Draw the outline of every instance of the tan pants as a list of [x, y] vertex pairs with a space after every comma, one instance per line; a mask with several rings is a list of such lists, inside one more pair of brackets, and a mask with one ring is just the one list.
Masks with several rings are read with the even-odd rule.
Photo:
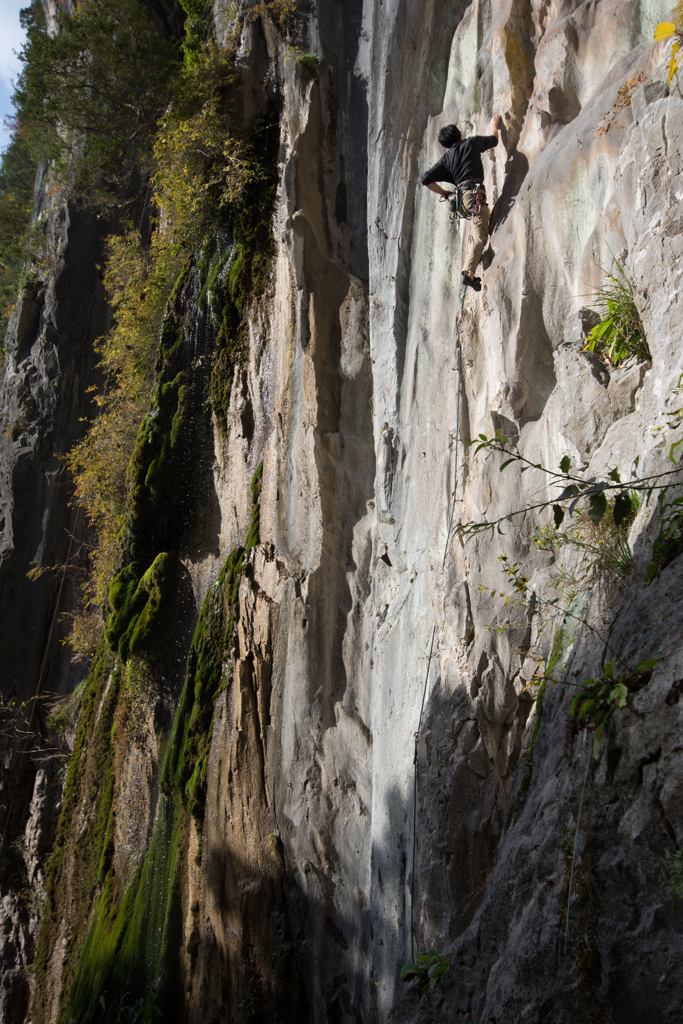
[[[469, 246], [463, 270], [469, 272], [476, 272], [481, 256], [488, 241], [488, 230], [490, 210], [486, 202], [482, 200], [478, 214], [473, 215], [471, 221]], [[462, 204], [465, 212], [469, 214], [473, 210], [475, 201], [475, 191], [464, 191], [462, 199]]]

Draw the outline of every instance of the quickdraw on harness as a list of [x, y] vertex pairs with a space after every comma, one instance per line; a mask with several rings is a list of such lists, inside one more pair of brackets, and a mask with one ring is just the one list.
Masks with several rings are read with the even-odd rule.
[[[457, 219], [470, 220], [472, 216], [478, 214], [482, 204], [486, 202], [486, 195], [484, 187], [481, 182], [471, 181], [467, 181], [456, 185], [449, 198], [450, 216], [451, 224], [457, 223]], [[474, 192], [474, 206], [470, 213], [466, 211], [463, 204], [463, 197], [466, 192]]]

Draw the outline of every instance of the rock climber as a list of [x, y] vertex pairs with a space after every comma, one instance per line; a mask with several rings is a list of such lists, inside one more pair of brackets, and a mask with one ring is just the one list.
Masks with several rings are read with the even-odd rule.
[[[487, 136], [474, 136], [463, 139], [460, 130], [453, 123], [439, 130], [438, 141], [447, 151], [436, 164], [422, 176], [421, 183], [445, 199], [459, 203], [460, 213], [471, 220], [470, 241], [461, 279], [463, 284], [477, 291], [481, 291], [481, 280], [475, 273], [488, 239], [488, 229], [490, 212], [483, 183], [484, 173], [480, 153], [496, 147], [502, 118], [496, 114], [491, 123], [492, 134]], [[445, 191], [438, 182], [447, 182], [455, 186], [454, 192]]]

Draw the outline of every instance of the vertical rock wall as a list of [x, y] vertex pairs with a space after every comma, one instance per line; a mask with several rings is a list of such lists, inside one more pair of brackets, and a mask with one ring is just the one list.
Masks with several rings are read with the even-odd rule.
[[[280, 190], [274, 221], [276, 249], [271, 288], [251, 309], [248, 353], [234, 380], [226, 422], [214, 425], [215, 460], [205, 522], [182, 555], [198, 609], [228, 552], [246, 538], [253, 509], [248, 484], [262, 459], [260, 539], [241, 580], [234, 649], [224, 651], [224, 686], [214, 708], [201, 839], [192, 821], [180, 845], [182, 922], [179, 961], [188, 1020], [383, 1021], [399, 998], [398, 970], [416, 949], [432, 944], [457, 951], [436, 997], [445, 1020], [674, 1021], [681, 1015], [680, 920], [658, 885], [664, 849], [682, 845], [678, 735], [681, 568], [675, 559], [647, 590], [641, 584], [653, 538], [652, 507], [642, 506], [630, 533], [636, 568], [625, 585], [584, 594], [578, 621], [565, 622], [560, 671], [574, 684], [600, 671], [606, 660], [604, 638], [629, 665], [649, 656], [661, 659], [647, 685], [610, 721], [600, 758], [591, 766], [584, 732], [572, 733], [565, 684], [530, 689], [532, 645], [549, 657], [553, 630], [540, 631], [538, 614], [505, 601], [500, 555], [521, 563], [540, 595], [546, 591], [551, 558], [533, 545], [531, 516], [499, 533], [446, 544], [456, 445], [459, 452], [457, 520], [494, 519], [548, 494], [544, 476], [473, 456], [468, 441], [501, 428], [531, 460], [554, 468], [565, 454], [589, 476], [617, 463], [626, 476], [637, 456], [641, 473], [663, 472], [672, 439], [664, 415], [678, 377], [681, 96], [667, 86], [663, 47], [650, 42], [669, 5], [640, 2], [333, 3], [321, 0], [285, 43], [269, 22], [246, 26], [239, 55], [246, 119], [262, 109], [275, 82], [281, 107]], [[419, 173], [438, 157], [437, 130], [452, 120], [481, 133], [496, 112], [506, 117], [501, 143], [486, 164], [486, 186], [494, 211], [484, 288], [459, 310], [458, 276], [467, 227], [455, 233], [435, 196], [418, 186]], [[653, 360], [614, 371], [581, 355], [586, 294], [601, 282], [595, 259], [617, 255], [632, 280]], [[116, 785], [117, 864], [126, 875], [125, 836], [145, 808], [135, 854], [149, 841], [162, 724], [152, 721]], [[580, 935], [564, 936], [568, 854], [577, 825], [584, 857], [588, 812], [578, 808], [588, 776], [593, 868], [577, 881], [571, 914], [592, 936], [581, 957]], [[430, 1019], [434, 1008], [406, 998], [393, 1012], [395, 1020]], [[418, 745], [416, 821], [412, 750], [426, 678], [426, 704]], [[62, 966], [55, 961], [47, 1020], [55, 1020]], [[460, 436], [456, 437], [457, 337], [462, 341]], [[136, 803], [130, 800], [146, 756], [150, 767]], [[620, 89], [631, 81], [632, 102], [617, 110]], [[436, 655], [427, 674], [430, 638], [436, 621]], [[320, 64], [296, 62], [303, 51], [320, 57]]]

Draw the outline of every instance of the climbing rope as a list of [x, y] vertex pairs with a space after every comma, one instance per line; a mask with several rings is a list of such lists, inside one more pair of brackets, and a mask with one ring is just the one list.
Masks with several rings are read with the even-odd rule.
[[[423, 691], [417, 730], [414, 735], [414, 789], [413, 812], [413, 853], [412, 860], [410, 921], [411, 925], [411, 958], [415, 960], [414, 941], [414, 920], [417, 838], [417, 766], [418, 744], [434, 647], [436, 627], [434, 624], [431, 639], [426, 675]], [[442, 561], [441, 571], [443, 572], [451, 536], [457, 493], [458, 449], [460, 433], [461, 352], [461, 342], [457, 316], [455, 318], [458, 360], [457, 375], [456, 424], [454, 465], [453, 494], [447, 534]], [[466, 288], [463, 284], [461, 291], [461, 297], [459, 313], [463, 311]]]

